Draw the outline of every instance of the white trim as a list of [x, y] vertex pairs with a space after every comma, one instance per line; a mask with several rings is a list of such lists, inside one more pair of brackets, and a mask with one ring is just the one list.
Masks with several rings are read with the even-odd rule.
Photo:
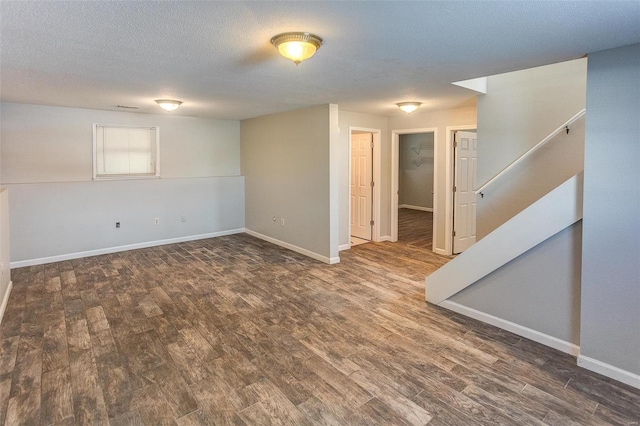
[[210, 233], [187, 236], [126, 245], [86, 251], [53, 256], [19, 261], [15, 261], [10, 264], [11, 268], [16, 268], [43, 264], [68, 260], [126, 251], [163, 245], [191, 241], [222, 236], [236, 234], [245, 232], [244, 228], [234, 229]]
[[577, 359], [577, 365], [588, 370], [598, 373], [636, 388], [640, 389], [640, 375], [635, 374], [603, 362], [597, 360], [580, 354]]
[[[453, 255], [453, 236], [454, 224], [453, 220], [454, 210], [454, 197], [453, 192], [455, 167], [454, 149], [453, 144], [454, 140], [453, 135], [455, 131], [464, 130], [477, 130], [477, 124], [468, 124], [470, 125], [450, 126], [446, 127], [445, 163], [445, 187], [447, 190], [445, 193], [445, 227], [444, 225], [445, 236], [444, 255]], [[435, 206], [435, 198], [434, 203]], [[434, 227], [435, 230], [435, 222]]]
[[429, 212], [433, 212], [433, 208], [427, 207], [418, 206], [406, 204], [402, 204], [397, 207], [400, 209], [404, 208], [409, 209], [423, 211]]
[[399, 168], [399, 136], [405, 134], [433, 133], [434, 137], [434, 188], [433, 192], [434, 206], [432, 211], [434, 212], [433, 235], [433, 241], [436, 241], [437, 219], [437, 197], [439, 184], [438, 177], [438, 128], [416, 128], [414, 129], [408, 129], [392, 130], [391, 145], [391, 191], [390, 195], [391, 217], [391, 232], [390, 241], [397, 242], [398, 238], [398, 211], [399, 205], [398, 196], [399, 184], [398, 180]]
[[[392, 236], [381, 236], [379, 240], [379, 242], [382, 242], [393, 241], [391, 237]], [[396, 240], [397, 242], [397, 239]]]
[[[93, 180], [98, 181], [142, 179], [155, 179], [160, 178], [160, 147], [159, 126], [127, 125], [106, 125], [98, 123], [93, 123], [93, 173]], [[156, 153], [154, 161], [155, 168], [155, 172], [152, 174], [134, 175], [130, 174], [110, 175], [97, 176], [97, 127], [122, 128], [135, 128], [155, 130], [155, 137]]]
[[319, 261], [329, 264], [335, 264], [341, 262], [339, 257], [330, 258], [311, 251], [300, 247], [277, 239], [245, 228], [245, 233], [255, 237], [274, 244], [288, 249], [304, 255]]
[[350, 243], [346, 243], [348, 244], [339, 245], [338, 250], [341, 251], [346, 250], [351, 248], [351, 244]]
[[373, 190], [373, 204], [372, 219], [374, 222], [371, 233], [371, 237], [372, 241], [380, 241], [381, 215], [381, 144], [381, 129], [368, 128], [353, 126], [349, 126], [348, 143], [348, 181], [349, 185], [348, 194], [349, 214], [348, 218], [349, 224], [349, 237], [351, 234], [350, 222], [351, 218], [351, 163], [351, 137], [353, 131], [372, 133], [372, 140], [374, 145], [372, 162], [374, 187]]
[[12, 281], [9, 281], [8, 285], [3, 298], [2, 303], [0, 307], [0, 325], [1, 323], [8, 303], [13, 284]]
[[529, 328], [498, 317], [473, 309], [449, 300], [446, 300], [437, 305], [439, 306], [500, 328], [558, 350], [576, 357], [581, 349], [577, 345]]

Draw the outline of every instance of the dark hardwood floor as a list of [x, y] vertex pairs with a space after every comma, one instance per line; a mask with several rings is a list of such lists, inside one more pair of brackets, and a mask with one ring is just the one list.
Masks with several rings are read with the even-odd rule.
[[640, 417], [640, 391], [579, 368], [572, 357], [501, 330], [424, 303], [424, 277], [447, 260], [422, 249], [395, 243], [369, 243], [341, 252], [341, 264], [328, 266], [249, 236], [241, 234], [12, 270], [14, 286], [0, 329], [0, 424], [147, 424], [218, 424], [449, 425], [572, 425], [637, 424]]

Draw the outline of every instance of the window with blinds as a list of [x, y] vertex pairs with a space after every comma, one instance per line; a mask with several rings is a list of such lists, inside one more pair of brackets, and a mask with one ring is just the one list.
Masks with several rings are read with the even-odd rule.
[[94, 124], [93, 130], [94, 136], [94, 156], [93, 179], [121, 179], [159, 177], [159, 127], [149, 127], [106, 125]]

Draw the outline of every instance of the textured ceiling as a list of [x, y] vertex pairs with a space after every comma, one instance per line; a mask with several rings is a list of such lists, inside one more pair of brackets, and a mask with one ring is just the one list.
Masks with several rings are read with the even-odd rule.
[[[640, 1], [462, 2], [440, 1], [406, 2], [154, 2], [135, 1], [73, 2], [24, 2], [0, 1], [0, 85], [2, 101], [113, 110], [118, 105], [138, 106], [140, 112], [160, 112], [153, 99], [173, 98], [185, 101], [182, 107], [171, 114], [220, 118], [241, 119], [318, 104], [337, 103], [341, 109], [383, 115], [400, 114], [394, 103], [409, 100], [423, 101], [423, 109], [440, 109], [473, 104], [473, 94], [451, 82], [578, 58], [586, 53], [640, 42]], [[320, 35], [326, 41], [315, 56], [297, 67], [279, 55], [269, 42], [272, 35], [287, 31], [308, 31]]]

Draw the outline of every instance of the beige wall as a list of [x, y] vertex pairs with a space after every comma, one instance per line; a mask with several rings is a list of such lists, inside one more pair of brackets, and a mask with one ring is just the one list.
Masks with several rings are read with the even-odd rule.
[[437, 134], [434, 143], [437, 156], [434, 160], [434, 166], [437, 172], [434, 177], [434, 187], [437, 198], [433, 200], [437, 210], [433, 214], [437, 216], [438, 226], [436, 230], [434, 249], [444, 251], [446, 238], [444, 225], [447, 219], [445, 209], [446, 205], [452, 203], [450, 195], [452, 186], [451, 176], [446, 176], [447, 161], [452, 161], [445, 156], [447, 139], [446, 130], [447, 126], [476, 126], [476, 107], [471, 107], [438, 111], [397, 115], [389, 118], [389, 131], [425, 128], [437, 128]]
[[331, 233], [331, 144], [332, 140], [331, 129], [333, 106], [324, 105], [249, 119], [241, 122], [241, 156], [242, 172], [245, 177], [246, 206], [245, 223], [248, 230], [314, 254], [328, 261], [337, 254], [337, 246], [332, 248]]
[[[488, 77], [487, 94], [478, 97], [478, 158], [477, 183], [481, 186], [585, 107], [586, 81], [586, 58], [562, 63]], [[484, 197], [477, 200], [477, 237], [481, 238], [566, 180], [584, 169], [584, 119], [571, 126], [570, 134], [560, 133], [554, 140], [483, 191]]]

